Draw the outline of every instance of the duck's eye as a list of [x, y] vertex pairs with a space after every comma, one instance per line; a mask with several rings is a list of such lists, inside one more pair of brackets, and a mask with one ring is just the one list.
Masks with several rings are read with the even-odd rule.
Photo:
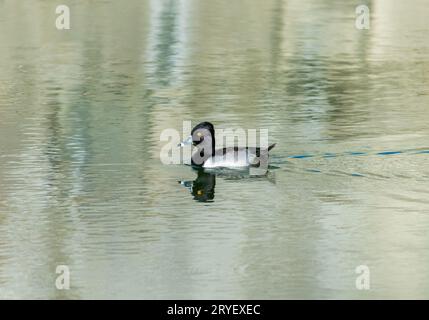
[[198, 190], [197, 193], [197, 195], [202, 195], [203, 193], [203, 191], [202, 190]]

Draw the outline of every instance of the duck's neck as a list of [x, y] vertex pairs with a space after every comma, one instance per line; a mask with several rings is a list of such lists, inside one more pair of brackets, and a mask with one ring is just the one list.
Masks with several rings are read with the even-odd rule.
[[199, 149], [200, 151], [201, 156], [205, 158], [206, 159], [210, 157], [215, 155], [215, 140], [214, 133], [211, 133], [211, 154], [204, 155], [204, 149], [208, 150], [209, 146], [205, 146], [205, 148]]
[[200, 164], [195, 163], [193, 157], [192, 158], [192, 164], [195, 165], [202, 166], [207, 159], [215, 155], [215, 140], [214, 135], [212, 135], [211, 148], [211, 154], [203, 152], [208, 149], [206, 148], [201, 148], [197, 146], [197, 150], [202, 160], [203, 158], [203, 162]]

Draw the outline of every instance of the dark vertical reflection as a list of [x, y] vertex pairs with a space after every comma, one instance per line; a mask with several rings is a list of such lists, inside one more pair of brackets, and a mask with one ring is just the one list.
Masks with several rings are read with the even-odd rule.
[[[178, 37], [177, 31], [178, 7], [181, 1], [165, 0], [166, 1], [152, 2], [153, 9], [152, 12], [153, 17], [151, 26], [152, 42], [149, 48], [154, 51], [148, 55], [154, 59], [148, 62], [155, 67], [151, 77], [157, 85], [164, 86], [169, 86], [174, 77], [173, 76], [173, 70], [176, 64]], [[156, 13], [158, 9], [160, 12]]]
[[282, 34], [284, 26], [283, 18], [286, 14], [284, 11], [284, 0], [275, 0], [274, 3], [274, 7], [272, 10], [272, 15], [270, 35], [270, 46], [271, 60], [270, 58], [271, 66], [271, 72], [270, 85], [275, 86], [278, 80], [277, 77], [279, 70], [279, 66], [282, 65], [282, 61], [279, 60], [283, 58], [282, 53], [283, 36]]
[[159, 18], [159, 28], [157, 36], [158, 42], [155, 48], [156, 51], [155, 55], [156, 67], [155, 77], [161, 85], [167, 86], [170, 82], [172, 77], [172, 69], [175, 63], [174, 58], [175, 54], [175, 49], [177, 42], [177, 6], [178, 2], [176, 1], [170, 0], [163, 6], [161, 14]]

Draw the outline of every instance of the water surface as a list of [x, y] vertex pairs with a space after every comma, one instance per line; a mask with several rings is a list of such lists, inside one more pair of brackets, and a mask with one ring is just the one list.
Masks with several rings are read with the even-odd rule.
[[[0, 1], [0, 142], [0, 298], [234, 298], [429, 298], [429, 107], [429, 8], [425, 0], [402, 2], [383, 0], [365, 2], [371, 7], [371, 30], [355, 29], [355, 1], [242, 0], [230, 1], [75, 1], [71, 3], [71, 31], [58, 31], [55, 27], [55, 1]], [[270, 141], [278, 144], [272, 152], [270, 173], [265, 177], [223, 174], [202, 176], [187, 166], [165, 166], [159, 161], [161, 131], [169, 127], [181, 130], [183, 120], [195, 124], [206, 119], [220, 128], [268, 128]], [[55, 268], [62, 263], [71, 269], [71, 290], [62, 291], [55, 289]], [[355, 267], [367, 264], [371, 273], [371, 291], [357, 291]], [[209, 194], [207, 198], [191, 193], [193, 185]]]

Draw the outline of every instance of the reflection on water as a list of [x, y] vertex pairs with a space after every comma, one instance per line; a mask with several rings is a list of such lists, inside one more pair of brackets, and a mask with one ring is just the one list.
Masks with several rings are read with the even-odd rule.
[[[213, 202], [215, 197], [216, 176], [227, 181], [235, 181], [243, 183], [259, 180], [264, 180], [272, 182], [270, 183], [275, 183], [274, 172], [269, 171], [263, 175], [251, 175], [248, 169], [234, 169], [224, 168], [208, 169], [196, 168], [193, 170], [197, 173], [197, 177], [193, 180], [182, 180], [178, 182], [188, 189], [193, 197], [193, 199], [199, 202]], [[270, 166], [271, 170], [272, 169], [277, 167]]]
[[179, 181], [179, 183], [188, 188], [193, 197], [194, 200], [201, 202], [212, 202], [215, 196], [216, 175], [215, 173], [205, 172], [204, 169], [200, 169], [196, 171], [198, 175], [196, 179], [191, 181]]
[[[355, 2], [331, 0], [205, 1], [192, 0], [170, 1], [74, 1], [71, 5], [71, 31], [55, 30], [55, 0], [42, 1], [0, 1], [0, 41], [0, 298], [269, 298], [427, 298], [429, 290], [428, 266], [429, 188], [429, 85], [428, 7], [425, 0], [401, 2], [387, 0], [365, 1], [371, 8], [371, 30], [355, 29]], [[224, 173], [197, 172], [186, 166], [165, 166], [159, 162], [160, 134], [166, 127], [180, 130], [185, 119], [195, 124], [207, 120], [220, 128], [269, 129], [270, 142], [278, 143], [270, 155], [271, 173], [262, 179]], [[55, 267], [61, 263], [71, 267], [71, 290], [55, 290]], [[371, 270], [371, 291], [360, 291], [355, 289], [355, 267], [366, 264]]]

